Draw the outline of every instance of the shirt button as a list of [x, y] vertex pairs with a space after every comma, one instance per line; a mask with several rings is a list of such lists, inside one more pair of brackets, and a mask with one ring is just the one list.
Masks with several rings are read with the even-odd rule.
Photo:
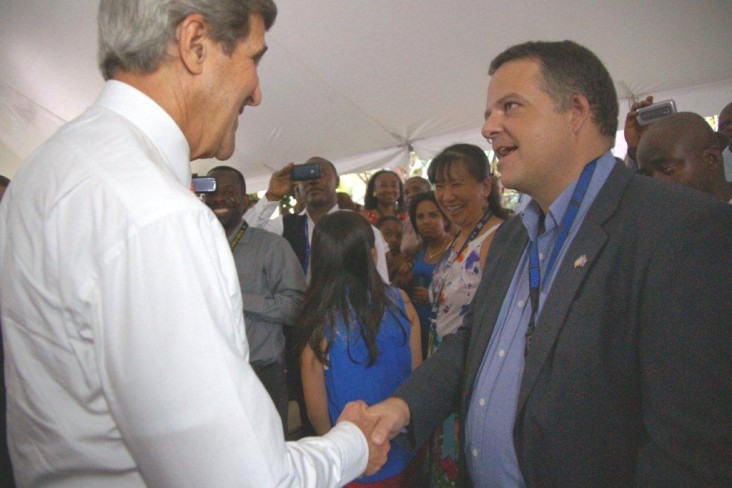
[[543, 261], [544, 258], [544, 254], [543, 253], [539, 253], [539, 260], [542, 261]]
[[517, 305], [519, 308], [523, 308], [525, 304], [526, 303], [522, 300], [519, 300], [517, 304]]
[[478, 457], [478, 451], [477, 449], [473, 449], [472, 452], [473, 457]]
[[502, 358], [505, 356], [505, 350], [502, 349], [498, 351], [498, 356]]
[[479, 405], [482, 406], [486, 405], [485, 404], [485, 399], [481, 398], [479, 401]]

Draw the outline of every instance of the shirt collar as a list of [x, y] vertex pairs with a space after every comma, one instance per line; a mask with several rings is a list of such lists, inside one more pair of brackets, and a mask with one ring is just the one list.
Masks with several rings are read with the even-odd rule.
[[[340, 210], [339, 206], [340, 205], [336, 204], [328, 211], [328, 214], [330, 214]], [[307, 210], [307, 208], [306, 208], [300, 212], [299, 215], [305, 215], [309, 218], [308, 219], [312, 221], [312, 220]]]
[[151, 98], [135, 88], [125, 83], [115, 80], [108, 80], [95, 104], [115, 112], [129, 121], [148, 137], [162, 155], [168, 167], [176, 177], [186, 188], [190, 187], [191, 181], [190, 156], [190, 148], [184, 134], [169, 114]]
[[[568, 207], [578, 180], [577, 179], [566, 187], [550, 206], [549, 211], [544, 220], [544, 230], [547, 234], [560, 226]], [[598, 159], [597, 166], [588, 190], [583, 201], [583, 207], [592, 202], [607, 178], [615, 163], [615, 159], [609, 151]], [[521, 218], [531, 240], [536, 240], [539, 234], [542, 211], [538, 203], [531, 197], [521, 214]]]

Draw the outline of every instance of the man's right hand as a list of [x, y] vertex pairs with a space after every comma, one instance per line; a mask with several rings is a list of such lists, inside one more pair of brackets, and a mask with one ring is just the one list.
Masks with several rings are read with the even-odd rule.
[[374, 428], [371, 440], [377, 445], [383, 445], [400, 433], [410, 422], [410, 412], [409, 407], [403, 399], [396, 397], [390, 397], [383, 401], [368, 408], [368, 413], [378, 417], [378, 422]]
[[279, 201], [293, 190], [294, 183], [290, 176], [290, 172], [295, 163], [290, 162], [282, 169], [272, 174], [265, 197], [270, 201]]
[[628, 154], [632, 159], [636, 160], [636, 152], [640, 139], [642, 135], [648, 127], [639, 124], [637, 118], [638, 113], [637, 110], [653, 104], [653, 96], [648, 96], [646, 99], [633, 103], [629, 112], [626, 117], [624, 129], [624, 135], [628, 148]]

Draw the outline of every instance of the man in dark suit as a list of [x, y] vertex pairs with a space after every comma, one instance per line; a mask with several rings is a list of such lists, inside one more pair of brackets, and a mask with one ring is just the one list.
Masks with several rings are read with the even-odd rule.
[[618, 103], [611, 78], [598, 58], [585, 47], [566, 41], [526, 43], [509, 48], [492, 61], [483, 135], [493, 143], [504, 184], [532, 197], [523, 212], [498, 230], [481, 283], [461, 329], [443, 342], [441, 347], [392, 398], [370, 409], [382, 417], [373, 437], [377, 444], [407, 428], [402, 441], [419, 446], [451, 411], [458, 411], [463, 423], [460, 442], [464, 484], [479, 486], [732, 486], [732, 209], [704, 195], [681, 187], [669, 187], [629, 171], [610, 155], [617, 127]]

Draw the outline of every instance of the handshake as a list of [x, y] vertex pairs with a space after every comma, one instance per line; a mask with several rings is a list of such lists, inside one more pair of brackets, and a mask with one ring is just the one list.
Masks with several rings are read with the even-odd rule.
[[408, 425], [410, 418], [409, 406], [401, 398], [391, 397], [380, 403], [369, 407], [362, 401], [357, 401], [347, 404], [337, 421], [349, 421], [358, 426], [366, 438], [369, 448], [369, 456], [367, 466], [364, 475], [371, 475], [379, 471], [387, 459], [387, 455], [390, 448], [389, 440], [395, 437], [402, 429]]

